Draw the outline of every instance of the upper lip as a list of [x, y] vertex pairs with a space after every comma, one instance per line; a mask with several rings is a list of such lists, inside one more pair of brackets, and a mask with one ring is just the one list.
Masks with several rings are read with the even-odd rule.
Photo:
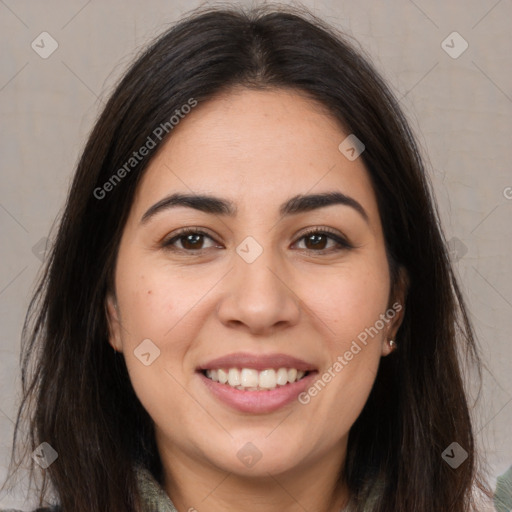
[[261, 371], [267, 369], [290, 368], [294, 368], [298, 370], [309, 371], [317, 370], [312, 364], [298, 358], [288, 355], [280, 353], [272, 354], [260, 355], [238, 352], [219, 357], [199, 366], [197, 370], [208, 370], [224, 368], [249, 368]]

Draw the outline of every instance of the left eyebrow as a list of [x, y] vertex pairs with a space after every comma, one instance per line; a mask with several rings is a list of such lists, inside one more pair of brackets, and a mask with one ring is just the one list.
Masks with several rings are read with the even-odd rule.
[[[142, 224], [147, 222], [158, 213], [176, 207], [182, 206], [192, 208], [205, 213], [233, 217], [236, 216], [238, 210], [232, 201], [214, 196], [209, 195], [174, 193], [164, 198], [156, 203], [147, 210], [142, 217], [140, 222]], [[281, 217], [298, 214], [333, 205], [338, 204], [348, 206], [357, 211], [368, 224], [369, 218], [367, 213], [360, 203], [353, 198], [337, 191], [328, 192], [306, 195], [298, 195], [294, 196], [281, 205], [279, 211]]]

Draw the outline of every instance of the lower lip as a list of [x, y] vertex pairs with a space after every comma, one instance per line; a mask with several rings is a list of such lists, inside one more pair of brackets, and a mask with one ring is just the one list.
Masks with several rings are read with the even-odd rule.
[[317, 372], [313, 371], [299, 381], [267, 391], [247, 391], [239, 390], [228, 385], [213, 381], [200, 372], [198, 374], [210, 392], [221, 401], [235, 409], [243, 412], [254, 413], [270, 413], [296, 400], [299, 394], [307, 389], [311, 384]]

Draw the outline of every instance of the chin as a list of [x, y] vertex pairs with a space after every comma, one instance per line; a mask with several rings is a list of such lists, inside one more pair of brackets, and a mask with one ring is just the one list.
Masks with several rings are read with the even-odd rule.
[[232, 445], [223, 450], [212, 455], [212, 463], [224, 471], [243, 477], [268, 478], [269, 474], [276, 475], [292, 471], [304, 464], [304, 448], [300, 447], [300, 443], [291, 442], [290, 438], [284, 439], [278, 436], [273, 440], [264, 438], [271, 430], [264, 435], [245, 435], [241, 440], [233, 441]]

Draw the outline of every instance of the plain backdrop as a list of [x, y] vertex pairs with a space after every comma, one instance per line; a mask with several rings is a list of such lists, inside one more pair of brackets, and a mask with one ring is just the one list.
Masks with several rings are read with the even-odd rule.
[[[313, 12], [356, 39], [399, 98], [424, 153], [447, 238], [486, 363], [481, 400], [474, 413], [479, 442], [487, 456], [492, 482], [512, 464], [512, 384], [510, 332], [512, 328], [512, 144], [511, 135], [512, 94], [511, 37], [512, 2], [508, 0], [458, 0], [446, 1], [407, 0], [303, 1]], [[194, 1], [47, 0], [33, 1], [0, 0], [0, 257], [0, 482], [5, 477], [20, 386], [19, 369], [20, 332], [29, 299], [44, 256], [45, 238], [62, 209], [72, 174], [87, 136], [105, 100], [116, 81], [142, 46], [188, 11], [202, 4]], [[24, 505], [18, 496], [0, 496], [0, 507]], [[51, 55], [44, 54], [58, 45]]]

